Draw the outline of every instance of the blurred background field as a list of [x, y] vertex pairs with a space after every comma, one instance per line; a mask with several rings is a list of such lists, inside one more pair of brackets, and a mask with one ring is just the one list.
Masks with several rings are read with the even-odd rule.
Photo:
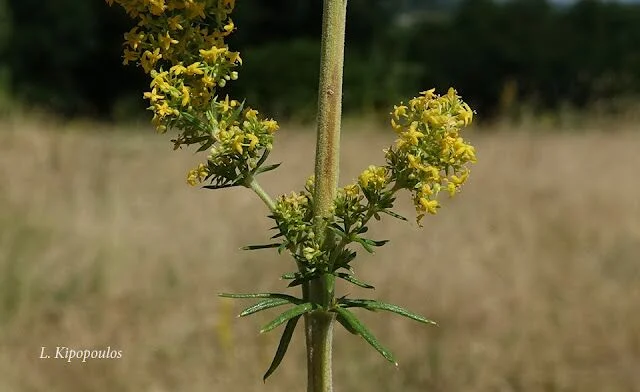
[[[103, 129], [87, 133], [85, 127], [58, 129], [21, 120], [5, 126], [0, 136], [0, 174], [2, 205], [0, 216], [0, 391], [224, 391], [301, 390], [304, 379], [303, 341], [299, 335], [283, 368], [265, 385], [260, 381], [279, 336], [259, 336], [257, 330], [268, 318], [236, 319], [243, 303], [216, 298], [216, 292], [281, 289], [277, 276], [292, 269], [290, 260], [271, 251], [254, 253], [238, 250], [243, 245], [266, 241], [269, 224], [263, 205], [248, 191], [206, 192], [184, 186], [184, 171], [193, 163], [191, 154], [173, 152], [158, 136]], [[359, 275], [378, 286], [373, 296], [404, 305], [437, 320], [441, 326], [432, 329], [393, 317], [364, 315], [380, 338], [397, 354], [401, 368], [393, 368], [356, 337], [337, 331], [335, 368], [338, 391], [638, 391], [640, 358], [640, 203], [640, 187], [637, 180], [639, 134], [633, 129], [621, 129], [613, 136], [607, 132], [537, 136], [524, 131], [472, 135], [481, 157], [466, 191], [418, 230], [414, 224], [390, 221], [375, 230], [375, 237], [394, 239], [374, 257], [365, 257], [357, 264]], [[286, 162], [277, 174], [264, 176], [265, 188], [276, 194], [299, 188], [312, 169], [313, 135], [311, 130], [283, 127], [273, 160]], [[343, 183], [354, 177], [364, 165], [382, 160], [380, 151], [394, 136], [389, 132], [351, 132], [344, 134]], [[83, 363], [39, 360], [40, 346], [59, 346], [122, 348], [122, 360]], [[405, 199], [401, 211], [412, 214]]]
[[[398, 303], [438, 321], [440, 327], [425, 327], [390, 315], [362, 314], [372, 330], [399, 360], [399, 369], [389, 365], [360, 340], [337, 329], [334, 366], [336, 391], [524, 391], [635, 392], [640, 390], [640, 196], [639, 168], [640, 6], [628, 2], [462, 1], [351, 1], [345, 94], [346, 116], [342, 153], [342, 184], [347, 183], [369, 164], [382, 162], [382, 151], [395, 137], [386, 125], [389, 106], [426, 88], [455, 86], [478, 112], [476, 125], [468, 134], [477, 147], [479, 161], [464, 192], [418, 229], [416, 225], [390, 220], [374, 229], [375, 238], [393, 239], [374, 256], [364, 256], [356, 265], [358, 274], [378, 287], [374, 293], [348, 291]], [[247, 190], [204, 191], [186, 186], [185, 172], [203, 157], [185, 151], [173, 152], [168, 138], [153, 134], [140, 94], [148, 85], [140, 70], [120, 66], [120, 41], [130, 22], [100, 1], [63, 0], [54, 2], [0, 0], [0, 391], [265, 391], [304, 390], [303, 337], [297, 335], [283, 366], [265, 385], [261, 381], [280, 336], [257, 334], [270, 315], [238, 320], [235, 316], [248, 303], [219, 299], [216, 293], [282, 289], [278, 276], [293, 269], [291, 260], [272, 251], [244, 252], [239, 247], [266, 241], [270, 224], [263, 204]], [[240, 0], [233, 43], [246, 60], [232, 93], [283, 122], [271, 160], [284, 166], [262, 178], [263, 186], [274, 195], [300, 188], [313, 169], [315, 93], [320, 0], [267, 2]], [[122, 360], [78, 362], [39, 359], [41, 346], [123, 350]], [[412, 215], [409, 200], [401, 199], [401, 212]]]

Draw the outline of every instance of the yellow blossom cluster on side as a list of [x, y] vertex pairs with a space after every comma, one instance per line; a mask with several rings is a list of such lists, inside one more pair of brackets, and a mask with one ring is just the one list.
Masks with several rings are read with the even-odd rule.
[[237, 67], [243, 63], [240, 54], [230, 50], [224, 40], [236, 29], [230, 15], [235, 6], [235, 0], [105, 0], [111, 5], [117, 2], [136, 22], [136, 26], [124, 35], [124, 64], [132, 62], [142, 67], [151, 78], [149, 91], [142, 94], [150, 103], [149, 109], [153, 112], [152, 123], [158, 132], [163, 133], [171, 129], [178, 129], [178, 136], [173, 140], [175, 148], [194, 144], [199, 145], [201, 151], [210, 150], [209, 160], [188, 173], [187, 182], [195, 185], [211, 178], [217, 185], [230, 183], [243, 172], [254, 169], [263, 153], [272, 149], [273, 134], [279, 127], [274, 120], [258, 118], [259, 113], [228, 97], [222, 99], [219, 90], [229, 82], [238, 78]]
[[360, 174], [358, 181], [359, 185], [364, 189], [369, 189], [375, 191], [380, 191], [387, 186], [389, 181], [387, 168], [383, 167], [375, 166], [371, 165], [364, 171]]
[[313, 262], [319, 258], [323, 253], [320, 249], [320, 245], [315, 237], [312, 224], [313, 218], [313, 212], [311, 202], [312, 195], [305, 191], [298, 193], [293, 191], [290, 194], [281, 196], [277, 199], [273, 215], [278, 225], [280, 231], [284, 237], [286, 246], [299, 263], [305, 265]]
[[397, 143], [386, 151], [386, 159], [393, 178], [400, 187], [411, 191], [418, 216], [418, 224], [426, 213], [435, 214], [440, 206], [437, 197], [441, 189], [446, 189], [451, 196], [455, 195], [466, 180], [469, 174], [468, 164], [476, 162], [475, 149], [460, 136], [460, 131], [472, 122], [473, 112], [452, 87], [444, 96], [436, 95], [435, 90], [425, 91], [419, 96], [410, 100], [408, 104], [395, 106], [391, 116], [391, 125], [398, 136]]
[[[272, 120], [262, 120], [258, 118], [258, 112], [253, 109], [243, 110], [239, 102], [232, 100], [227, 97], [223, 100], [214, 103], [214, 111], [220, 115], [214, 121], [213, 131], [207, 164], [200, 164], [197, 168], [190, 171], [187, 176], [187, 182], [191, 185], [196, 185], [203, 182], [212, 176], [221, 179], [233, 180], [233, 178], [241, 173], [255, 169], [263, 154], [270, 151], [273, 145], [274, 134], [279, 128], [277, 123]], [[174, 139], [177, 148], [180, 144], [189, 144], [188, 140]]]

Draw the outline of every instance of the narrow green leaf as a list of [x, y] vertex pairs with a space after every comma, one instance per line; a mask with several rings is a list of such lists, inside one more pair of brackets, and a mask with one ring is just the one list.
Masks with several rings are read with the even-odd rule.
[[210, 189], [221, 189], [233, 187], [238, 185], [234, 183], [231, 184], [215, 185], [210, 185], [204, 186], [201, 188]]
[[209, 140], [198, 149], [197, 152], [201, 152], [209, 149], [215, 143], [215, 139], [212, 138]]
[[241, 249], [244, 250], [258, 250], [263, 249], [276, 248], [282, 245], [279, 243], [272, 243], [274, 244], [255, 245], [251, 245], [242, 247]]
[[281, 274], [281, 279], [286, 280], [290, 280], [298, 278], [302, 276], [299, 272], [293, 272], [289, 273], [286, 273], [282, 275]]
[[257, 168], [255, 172], [255, 174], [258, 174], [268, 172], [277, 169], [280, 165], [281, 167], [281, 163], [277, 163], [279, 164], [273, 164], [262, 167]]
[[334, 227], [328, 227], [329, 231], [330, 230], [340, 238], [344, 238], [346, 236], [344, 232], [341, 230], [337, 229]]
[[286, 325], [280, 340], [279, 344], [272, 362], [269, 368], [262, 378], [264, 382], [277, 369], [280, 364], [286, 353], [294, 331], [300, 316], [296, 316], [288, 321]]
[[287, 287], [291, 288], [302, 284], [310, 281], [316, 278], [318, 276], [313, 275], [309, 274], [311, 275], [301, 276], [297, 278], [296, 278], [289, 283]]
[[383, 240], [377, 241], [369, 239], [364, 239], [363, 237], [363, 239], [367, 244], [371, 246], [380, 247], [384, 245], [390, 241], [388, 240]]
[[342, 272], [339, 272], [334, 275], [353, 284], [360, 287], [370, 289], [375, 289], [375, 287], [359, 280], [350, 274]]
[[344, 229], [340, 225], [336, 223], [332, 223], [329, 227], [330, 228], [337, 230], [342, 233], [345, 233]]
[[369, 228], [366, 226], [362, 226], [357, 232], [357, 234], [362, 234], [368, 232]]
[[399, 306], [373, 300], [363, 299], [346, 299], [341, 302], [347, 307], [360, 307], [372, 311], [382, 310], [389, 311], [425, 324], [437, 325], [437, 323], [431, 320], [425, 318]]
[[263, 327], [260, 332], [263, 333], [268, 332], [287, 321], [295, 317], [300, 316], [313, 310], [316, 306], [311, 303], [303, 303], [292, 308], [284, 312]]
[[344, 327], [349, 331], [353, 330], [359, 335], [381, 354], [386, 359], [397, 366], [397, 363], [390, 351], [389, 351], [381, 345], [373, 335], [360, 321], [353, 313], [346, 309], [341, 307], [333, 309], [341, 316], [343, 320], [349, 327]]
[[270, 298], [287, 299], [294, 303], [301, 303], [302, 300], [293, 296], [279, 293], [243, 293], [239, 294], [227, 293], [220, 293], [219, 296], [224, 298], [245, 299], [266, 298]]
[[259, 302], [247, 308], [240, 313], [238, 317], [243, 317], [268, 309], [276, 307], [287, 304], [291, 304], [293, 302], [287, 299], [276, 298], [274, 299], [267, 299]]
[[371, 245], [366, 240], [366, 239], [360, 237], [356, 237], [354, 240], [362, 245], [364, 249], [368, 252], [373, 254], [375, 252]]
[[408, 221], [408, 219], [392, 211], [388, 210], [382, 210], [381, 212], [389, 215], [397, 219], [405, 221]]
[[269, 149], [265, 149], [262, 155], [256, 165], [256, 170], [254, 170], [254, 172], [263, 165], [266, 161], [270, 153], [270, 151]]
[[341, 314], [337, 314], [336, 320], [349, 332], [354, 335], [359, 335], [358, 331], [353, 328], [344, 318]]

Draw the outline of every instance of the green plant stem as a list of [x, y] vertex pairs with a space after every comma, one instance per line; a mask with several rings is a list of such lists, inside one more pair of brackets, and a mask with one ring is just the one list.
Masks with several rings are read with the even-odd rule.
[[[331, 216], [339, 178], [339, 152], [342, 106], [342, 93], [347, 0], [324, 0], [323, 14], [320, 73], [317, 123], [318, 125], [315, 170], [314, 219], [314, 230], [319, 242], [325, 250], [333, 246], [333, 237], [326, 229], [326, 219]], [[305, 335], [307, 340], [308, 392], [332, 392], [332, 332], [335, 315], [327, 310], [334, 304], [334, 275], [326, 274], [320, 278], [310, 282], [308, 287], [302, 289], [309, 297], [309, 301], [322, 305], [322, 309], [305, 316]]]
[[269, 195], [259, 184], [253, 177], [252, 177], [248, 179], [246, 186], [253, 190], [256, 193], [272, 212], [275, 210], [275, 204], [273, 200]]
[[335, 313], [320, 310], [309, 314], [308, 317], [312, 332], [312, 342], [311, 349], [313, 356], [311, 372], [312, 378], [312, 382], [308, 387], [308, 391], [318, 392], [333, 391], [331, 366], [332, 362], [332, 343], [333, 328], [335, 317]]

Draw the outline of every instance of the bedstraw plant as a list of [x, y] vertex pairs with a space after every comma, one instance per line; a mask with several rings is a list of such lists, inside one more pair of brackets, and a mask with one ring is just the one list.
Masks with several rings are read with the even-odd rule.
[[370, 253], [387, 242], [374, 240], [367, 236], [369, 225], [385, 216], [407, 220], [392, 210], [398, 193], [407, 192], [414, 202], [418, 226], [427, 214], [436, 214], [441, 207], [439, 197], [444, 193], [454, 196], [469, 177], [468, 165], [476, 160], [474, 148], [460, 136], [460, 131], [472, 122], [473, 112], [451, 87], [443, 96], [430, 89], [392, 109], [390, 124], [398, 139], [385, 151], [386, 165], [367, 167], [352, 184], [338, 188], [339, 155], [345, 28], [347, 0], [324, 0], [318, 107], [315, 175], [310, 177], [301, 191], [273, 198], [258, 184], [259, 175], [277, 168], [279, 164], [268, 164], [278, 123], [262, 116], [245, 102], [222, 94], [226, 85], [237, 78], [242, 59], [239, 53], [230, 49], [224, 40], [237, 28], [230, 17], [235, 5], [235, 0], [106, 0], [108, 4], [118, 3], [137, 24], [124, 36], [124, 64], [133, 63], [141, 66], [150, 79], [149, 91], [143, 93], [153, 114], [152, 123], [159, 133], [173, 132], [174, 149], [195, 145], [198, 152], [207, 153], [206, 160], [187, 173], [187, 183], [209, 189], [244, 187], [253, 190], [269, 209], [275, 233], [270, 244], [246, 246], [247, 251], [273, 248], [294, 258], [295, 270], [281, 276], [290, 282], [287, 287], [301, 287], [300, 297], [279, 293], [220, 294], [224, 297], [260, 300], [242, 311], [240, 316], [247, 316], [268, 309], [284, 306], [289, 308], [260, 329], [266, 333], [284, 324], [282, 336], [273, 360], [263, 378], [269, 377], [281, 363], [298, 322], [303, 318], [307, 352], [308, 392], [332, 391], [331, 361], [332, 333], [335, 322], [362, 338], [391, 363], [396, 363], [393, 354], [383, 347], [352, 310], [389, 311], [426, 324], [434, 323], [401, 307], [376, 300], [337, 296], [334, 282], [339, 279], [370, 290], [373, 286], [358, 279], [352, 267], [360, 247]]

